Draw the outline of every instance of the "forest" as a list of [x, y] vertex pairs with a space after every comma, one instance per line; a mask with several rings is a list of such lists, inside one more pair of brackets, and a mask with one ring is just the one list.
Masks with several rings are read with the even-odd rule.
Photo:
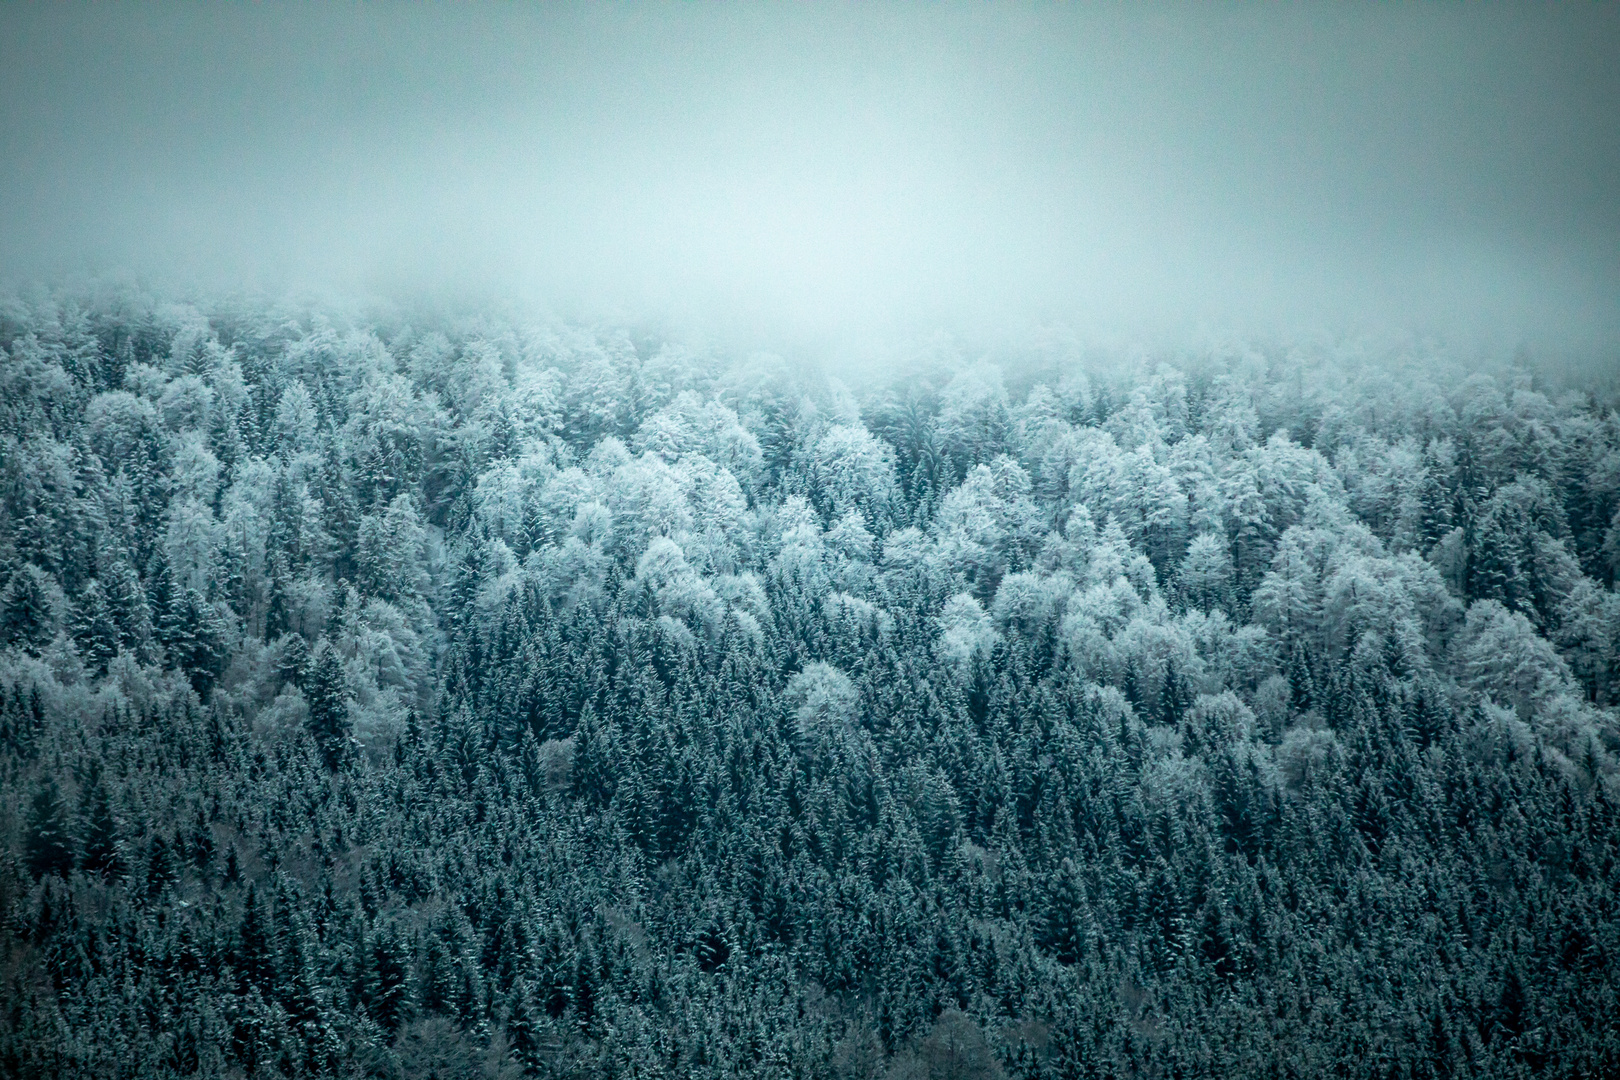
[[1055, 1080], [1059, 1078], [1620, 1076], [1620, 414], [1611, 388], [1422, 341], [1243, 341], [1175, 351], [1092, 347], [1057, 329], [981, 350], [942, 337], [835, 378], [803, 358], [724, 349], [643, 327], [245, 295], [203, 298], [100, 285], [16, 290], [0, 298], [0, 1069], [5, 1077], [593, 1077]]

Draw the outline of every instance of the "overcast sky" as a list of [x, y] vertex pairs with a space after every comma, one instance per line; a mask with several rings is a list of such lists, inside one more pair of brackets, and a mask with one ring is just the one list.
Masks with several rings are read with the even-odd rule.
[[1264, 329], [1389, 327], [1604, 344], [1620, 341], [1620, 5], [1100, 7], [778, 6], [7, 5], [0, 13], [0, 274], [86, 268], [178, 275], [226, 286], [248, 281], [384, 291], [486, 288], [577, 308], [851, 331], [1041, 321], [1165, 330], [1202, 321]]

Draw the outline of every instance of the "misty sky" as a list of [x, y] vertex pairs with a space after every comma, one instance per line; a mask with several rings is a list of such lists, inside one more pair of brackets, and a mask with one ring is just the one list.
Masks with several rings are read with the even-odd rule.
[[1353, 7], [655, 6], [6, 6], [0, 21], [0, 276], [81, 270], [132, 271], [227, 286], [249, 282], [373, 290], [486, 289], [579, 309], [760, 322], [825, 332], [1042, 321], [1155, 329], [1208, 321], [1253, 329], [1413, 327], [1451, 333], [1607, 345], [1620, 341], [1620, 6]]

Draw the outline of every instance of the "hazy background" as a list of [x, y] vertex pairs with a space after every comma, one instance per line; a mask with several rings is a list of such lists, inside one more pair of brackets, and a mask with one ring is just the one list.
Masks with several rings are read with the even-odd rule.
[[5, 4], [0, 18], [0, 275], [126, 270], [217, 287], [251, 283], [394, 293], [441, 290], [521, 296], [577, 313], [627, 313], [831, 336], [1058, 321], [1077, 327], [1173, 334], [1187, 327], [1364, 329], [1393, 327], [1602, 352], [1620, 339], [1620, 5], [1054, 8], [1045, 6], [251, 6]]

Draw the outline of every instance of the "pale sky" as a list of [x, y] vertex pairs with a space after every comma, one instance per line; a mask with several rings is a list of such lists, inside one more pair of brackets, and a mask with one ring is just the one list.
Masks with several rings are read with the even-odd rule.
[[1407, 327], [1453, 334], [1608, 345], [1620, 342], [1620, 5], [1064, 5], [23, 5], [0, 9], [0, 276], [124, 270], [228, 287], [249, 282], [379, 291], [487, 290], [578, 310], [740, 321], [826, 334], [1050, 321], [1162, 331], [1205, 321], [1254, 329]]

